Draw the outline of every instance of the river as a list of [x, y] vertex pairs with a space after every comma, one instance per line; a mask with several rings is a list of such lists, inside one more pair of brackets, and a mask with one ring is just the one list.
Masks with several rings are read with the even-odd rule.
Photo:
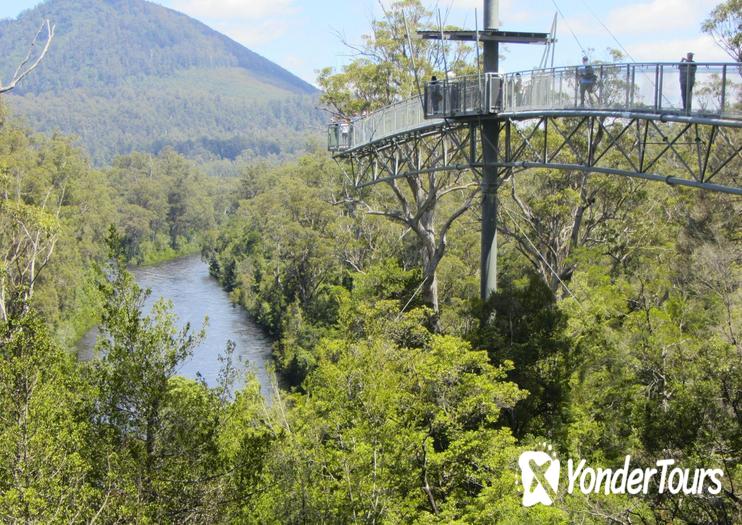
[[[268, 398], [269, 384], [266, 366], [271, 360], [271, 341], [240, 306], [232, 305], [227, 294], [215, 279], [209, 275], [208, 266], [197, 256], [188, 256], [154, 266], [134, 269], [133, 273], [139, 285], [153, 291], [145, 304], [145, 312], [149, 310], [156, 300], [163, 298], [172, 300], [174, 313], [178, 316], [178, 325], [182, 327], [188, 321], [196, 331], [202, 326], [204, 318], [208, 316], [205, 339], [180, 369], [180, 375], [194, 379], [198, 372], [210, 386], [215, 386], [220, 369], [219, 355], [224, 353], [228, 341], [232, 340], [236, 345], [233, 364], [242, 372], [250, 367], [254, 370], [261, 384], [263, 394]], [[93, 329], [80, 340], [78, 356], [82, 359], [90, 359], [98, 330]]]

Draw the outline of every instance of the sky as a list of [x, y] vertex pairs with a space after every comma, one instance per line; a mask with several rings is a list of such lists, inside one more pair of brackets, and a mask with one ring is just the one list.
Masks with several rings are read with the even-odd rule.
[[[628, 0], [616, 1], [584, 0], [500, 0], [500, 30], [548, 32], [555, 14], [559, 10], [554, 66], [578, 64], [584, 50], [593, 60], [609, 60], [608, 48], [624, 49], [634, 61], [677, 61], [689, 51], [694, 51], [696, 61], [731, 61], [700, 28], [701, 22], [720, 0]], [[367, 33], [372, 19], [381, 15], [380, 1], [389, 4], [391, 0], [154, 0], [159, 4], [181, 11], [201, 21], [287, 69], [310, 83], [315, 83], [316, 71], [327, 66], [338, 68], [352, 59], [352, 52], [342, 42], [358, 43], [362, 34]], [[449, 23], [469, 29], [475, 28], [475, 8], [478, 13], [481, 26], [483, 0], [422, 0], [427, 7], [441, 12], [441, 17]], [[531, 45], [512, 45], [505, 49], [501, 69], [507, 71], [530, 69], [540, 62], [544, 47]], [[0, 18], [14, 18], [21, 12], [38, 4], [41, 0], [0, 0]]]

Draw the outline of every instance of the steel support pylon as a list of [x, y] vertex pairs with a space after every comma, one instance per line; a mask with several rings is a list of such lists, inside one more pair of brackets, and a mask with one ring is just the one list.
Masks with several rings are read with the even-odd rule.
[[[480, 295], [482, 300], [488, 300], [497, 288], [497, 225], [498, 201], [497, 192], [499, 184], [498, 169], [496, 165], [498, 159], [499, 133], [500, 123], [496, 120], [483, 123], [481, 130], [482, 149], [484, 164], [482, 172], [482, 211], [480, 277]], [[497, 73], [499, 68], [499, 43], [495, 41], [484, 41], [484, 73]], [[497, 0], [484, 0], [484, 29], [496, 29], [497, 19]]]

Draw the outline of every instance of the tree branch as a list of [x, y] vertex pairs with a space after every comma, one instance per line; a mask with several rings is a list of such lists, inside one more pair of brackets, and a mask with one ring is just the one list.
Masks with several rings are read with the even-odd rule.
[[[37, 68], [46, 55], [54, 38], [55, 26], [47, 19], [41, 25], [32, 41], [27, 54], [23, 61], [19, 64], [9, 84], [5, 85], [0, 84], [0, 94], [8, 92], [15, 88], [20, 81]], [[43, 49], [30, 66], [26, 66], [31, 60], [40, 35], [45, 28], [47, 35]]]

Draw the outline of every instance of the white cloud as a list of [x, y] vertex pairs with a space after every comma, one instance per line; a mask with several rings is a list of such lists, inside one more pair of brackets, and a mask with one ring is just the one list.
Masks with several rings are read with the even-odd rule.
[[201, 18], [242, 19], [259, 19], [269, 17], [275, 17], [291, 15], [296, 13], [295, 0], [176, 0], [173, 4], [174, 8], [192, 16]]
[[695, 53], [694, 59], [698, 62], [727, 62], [731, 60], [715, 43], [712, 38], [706, 35], [702, 35], [693, 38], [664, 40], [633, 44], [626, 47], [636, 61], [665, 61], [678, 62], [689, 50]]
[[688, 29], [696, 33], [702, 21], [713, 8], [717, 2], [716, 0], [652, 0], [648, 2], [627, 4], [611, 10], [603, 22], [614, 32], [629, 34], [652, 32], [657, 35], [681, 29]]

